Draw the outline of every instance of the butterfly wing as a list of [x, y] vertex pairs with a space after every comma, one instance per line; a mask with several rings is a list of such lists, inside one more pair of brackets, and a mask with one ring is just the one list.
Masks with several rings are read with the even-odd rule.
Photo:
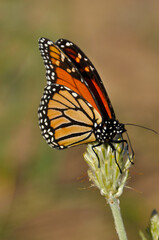
[[91, 62], [78, 46], [77, 46], [73, 43], [67, 40], [63, 39], [59, 39], [56, 43], [59, 47], [71, 60], [77, 68], [78, 70], [81, 74], [91, 90], [100, 107], [100, 109], [103, 119], [107, 120], [107, 119], [111, 118], [115, 119], [115, 114], [112, 106], [110, 100], [98, 73], [95, 68]]
[[51, 87], [47, 86], [44, 91], [44, 94], [41, 100], [38, 112], [39, 120], [39, 124], [42, 134], [46, 141], [50, 146], [55, 148], [62, 149], [77, 145], [79, 144], [92, 142], [96, 140], [93, 129], [94, 124], [97, 123], [99, 124], [102, 121], [101, 116], [96, 109], [89, 104], [86, 100], [75, 92], [68, 88], [64, 86], [54, 83]]
[[51, 85], [54, 83], [67, 87], [75, 92], [82, 97], [87, 101], [100, 113], [100, 108], [96, 99], [92, 92], [87, 83], [83, 78], [83, 77], [80, 73], [77, 68], [69, 58], [61, 50], [56, 44], [49, 40], [45, 38], [41, 38], [39, 41], [39, 47], [44, 63], [46, 70], [47, 85]]
[[60, 148], [65, 148], [79, 144], [95, 141], [96, 140], [93, 129], [94, 124], [100, 124], [102, 121], [102, 119], [98, 105], [95, 98], [92, 93], [89, 87], [79, 72], [76, 67], [68, 57], [51, 41], [42, 37], [39, 41], [39, 47], [41, 54], [43, 58], [46, 69], [47, 87], [45, 88], [43, 96], [41, 100], [38, 112], [39, 119], [39, 123], [41, 130], [42, 134], [47, 142], [51, 147]]

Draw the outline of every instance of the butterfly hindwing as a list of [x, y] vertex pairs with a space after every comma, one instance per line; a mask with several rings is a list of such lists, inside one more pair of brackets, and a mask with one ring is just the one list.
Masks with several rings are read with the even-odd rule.
[[47, 86], [44, 91], [44, 94], [41, 100], [38, 112], [39, 120], [39, 125], [43, 136], [48, 144], [52, 147], [62, 149], [80, 144], [85, 143], [91, 142], [96, 140], [93, 129], [94, 128], [94, 124], [98, 122], [100, 124], [102, 120], [100, 114], [82, 97], [72, 90], [58, 84], [52, 84], [52, 86]]

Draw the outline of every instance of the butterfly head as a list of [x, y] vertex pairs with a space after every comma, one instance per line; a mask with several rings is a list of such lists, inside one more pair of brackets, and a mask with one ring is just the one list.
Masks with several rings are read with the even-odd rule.
[[[117, 134], [121, 134], [125, 132], [126, 132], [125, 125], [121, 123], [120, 123], [117, 121], [116, 120], [117, 124], [115, 124], [115, 128], [117, 132]], [[114, 122], [115, 122], [115, 121], [114, 120]]]

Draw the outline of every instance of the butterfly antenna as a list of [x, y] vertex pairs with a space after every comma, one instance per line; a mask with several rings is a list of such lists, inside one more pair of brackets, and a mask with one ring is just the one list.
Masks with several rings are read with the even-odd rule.
[[127, 123], [123, 125], [130, 125], [142, 128], [150, 131], [156, 134], [158, 134], [158, 132], [153, 129], [140, 125], [136, 124]]

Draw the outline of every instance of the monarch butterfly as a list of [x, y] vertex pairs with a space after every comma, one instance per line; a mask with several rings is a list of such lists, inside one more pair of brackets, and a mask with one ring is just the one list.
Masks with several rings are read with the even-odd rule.
[[124, 124], [118, 122], [115, 116], [115, 114], [109, 98], [100, 77], [92, 63], [82, 51], [73, 43], [64, 39], [58, 39], [55, 43], [45, 38], [40, 38], [39, 43], [39, 48], [45, 65], [46, 71], [47, 86], [45, 87], [38, 111], [39, 123], [42, 135], [51, 148], [63, 149], [85, 143], [98, 142], [93, 148], [107, 142], [115, 150], [113, 143], [122, 142], [126, 142], [128, 147], [127, 140], [115, 140], [115, 136], [119, 134], [120, 135], [126, 131]]

